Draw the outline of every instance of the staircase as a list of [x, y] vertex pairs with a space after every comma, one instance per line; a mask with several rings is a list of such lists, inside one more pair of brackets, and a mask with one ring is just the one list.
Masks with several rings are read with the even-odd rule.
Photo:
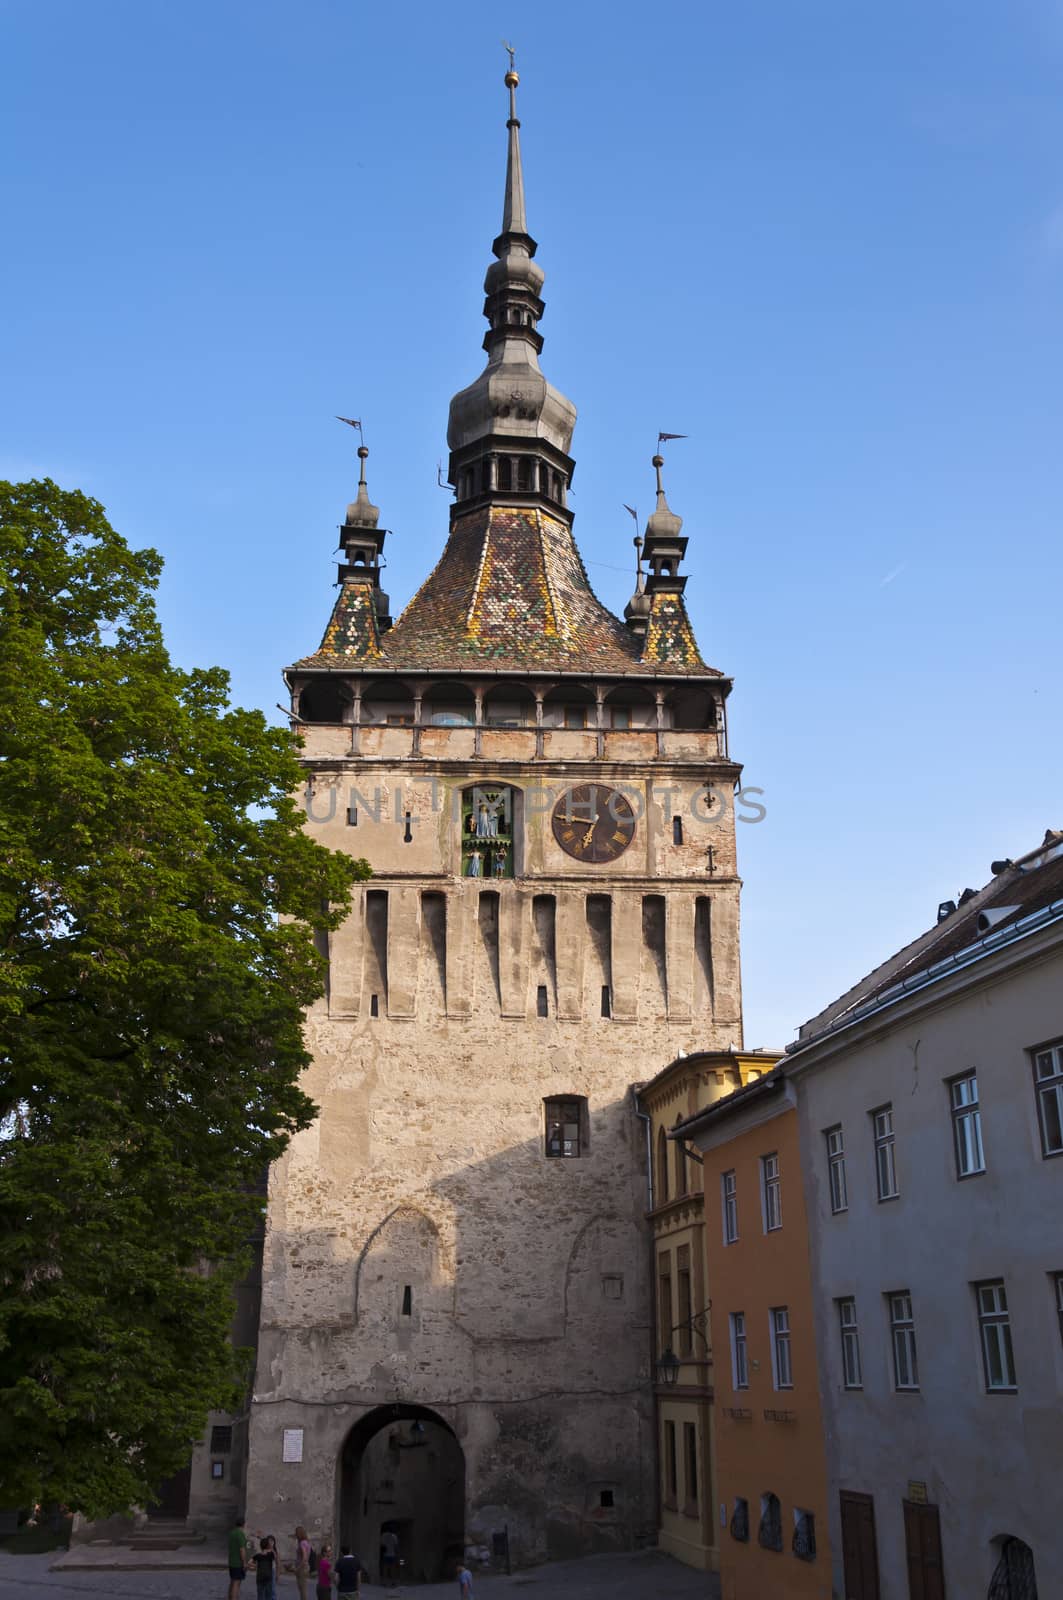
[[183, 1547], [203, 1544], [206, 1536], [201, 1533], [184, 1518], [159, 1517], [149, 1519], [141, 1526], [133, 1531], [128, 1538], [128, 1548], [137, 1551], [173, 1551]]

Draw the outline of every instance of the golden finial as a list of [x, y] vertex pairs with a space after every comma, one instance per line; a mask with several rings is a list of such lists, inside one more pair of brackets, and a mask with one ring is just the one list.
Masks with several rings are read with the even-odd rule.
[[504, 81], [506, 86], [512, 90], [518, 86], [520, 80], [515, 68], [515, 47], [503, 40], [503, 46], [509, 56], [509, 68], [505, 75]]

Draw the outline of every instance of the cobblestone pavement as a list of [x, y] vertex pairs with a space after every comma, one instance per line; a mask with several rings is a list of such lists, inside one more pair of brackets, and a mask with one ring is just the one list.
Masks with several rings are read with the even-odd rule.
[[[583, 1600], [684, 1600], [718, 1600], [717, 1579], [691, 1569], [655, 1551], [625, 1556], [600, 1556], [572, 1562], [554, 1563], [508, 1576], [477, 1577], [476, 1600]], [[76, 1596], [127, 1596], [150, 1600], [226, 1600], [227, 1577], [224, 1571], [137, 1570], [49, 1571], [50, 1556], [15, 1556], [0, 1551], [0, 1600], [76, 1600]], [[458, 1600], [456, 1583], [404, 1587], [397, 1592], [398, 1600]], [[386, 1591], [375, 1585], [365, 1585], [363, 1600], [396, 1600], [396, 1591]], [[280, 1584], [278, 1600], [298, 1600], [294, 1579], [287, 1575]], [[249, 1579], [243, 1586], [242, 1600], [254, 1600], [255, 1586]]]

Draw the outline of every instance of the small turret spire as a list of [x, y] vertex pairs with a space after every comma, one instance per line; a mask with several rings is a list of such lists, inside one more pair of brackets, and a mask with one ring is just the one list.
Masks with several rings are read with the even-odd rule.
[[356, 500], [348, 506], [344, 527], [352, 528], [375, 529], [378, 524], [380, 512], [378, 507], [369, 501], [367, 486], [365, 463], [369, 453], [368, 449], [362, 443], [357, 452], [360, 462], [360, 475]]

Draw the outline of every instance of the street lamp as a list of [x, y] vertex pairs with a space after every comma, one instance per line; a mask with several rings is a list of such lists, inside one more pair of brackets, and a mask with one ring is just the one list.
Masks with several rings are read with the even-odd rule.
[[658, 1381], [663, 1385], [670, 1386], [675, 1385], [678, 1379], [681, 1364], [678, 1357], [669, 1345], [662, 1353], [658, 1360], [656, 1369]]

